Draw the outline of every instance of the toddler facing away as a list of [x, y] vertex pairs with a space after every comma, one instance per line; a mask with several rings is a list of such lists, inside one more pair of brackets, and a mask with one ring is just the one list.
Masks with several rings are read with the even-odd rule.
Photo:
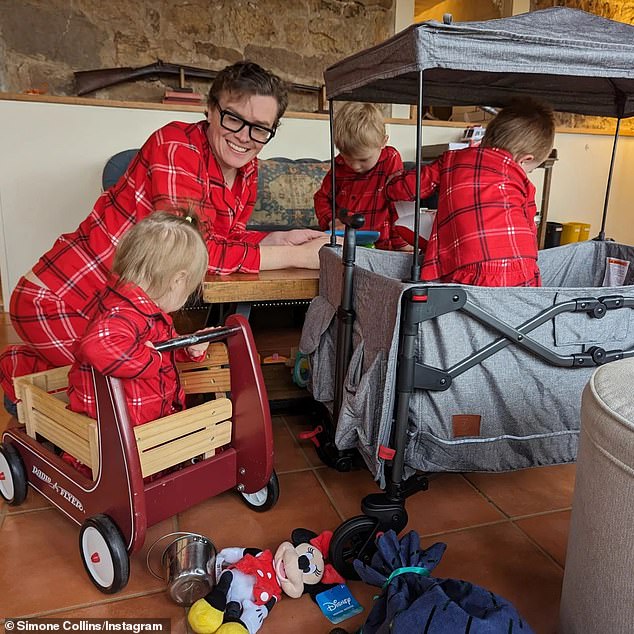
[[[538, 251], [535, 220], [535, 188], [527, 175], [548, 157], [553, 147], [555, 126], [552, 107], [531, 98], [517, 98], [500, 111], [488, 124], [480, 146], [445, 152], [439, 159], [421, 168], [421, 198], [438, 190], [438, 209], [421, 268], [421, 279], [484, 286], [541, 286], [541, 279], [537, 261]], [[389, 200], [415, 200], [416, 173], [415, 169], [399, 173], [387, 183], [386, 189]]]
[[[121, 379], [126, 400], [130, 422], [134, 427], [185, 409], [185, 396], [178, 377], [176, 361], [202, 360], [209, 343], [203, 343], [169, 352], [159, 352], [152, 345], [177, 336], [170, 313], [182, 307], [190, 295], [200, 287], [208, 267], [208, 252], [194, 216], [183, 213], [154, 212], [126, 232], [117, 247], [111, 276], [104, 291], [98, 296], [94, 311], [85, 332], [74, 346], [75, 359], [68, 376], [69, 409], [95, 419], [97, 414], [91, 367], [103, 374]], [[63, 459], [90, 477], [89, 469], [66, 453]]]
[[[394, 205], [385, 197], [385, 184], [389, 176], [403, 169], [401, 157], [396, 149], [387, 145], [388, 138], [382, 113], [376, 105], [365, 103], [345, 103], [335, 116], [333, 123], [333, 141], [340, 153], [335, 159], [335, 177], [336, 195], [335, 200], [337, 212], [344, 209], [352, 213], [362, 214], [366, 219], [362, 229], [378, 231], [380, 236], [375, 244], [376, 248], [392, 250], [408, 249], [409, 245], [401, 238], [394, 228], [396, 217]], [[324, 230], [330, 229], [332, 220], [332, 174], [330, 169], [323, 180], [320, 188], [314, 195], [314, 206], [319, 226]], [[342, 228], [341, 223], [337, 220], [335, 228]]]

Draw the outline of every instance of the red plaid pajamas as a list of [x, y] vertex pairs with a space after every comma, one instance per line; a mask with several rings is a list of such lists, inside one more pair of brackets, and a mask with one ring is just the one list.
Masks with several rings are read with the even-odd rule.
[[83, 332], [95, 295], [105, 287], [117, 244], [127, 229], [154, 211], [176, 206], [193, 209], [200, 218], [209, 253], [209, 272], [216, 274], [227, 274], [237, 271], [252, 273], [259, 270], [259, 243], [266, 233], [246, 231], [246, 223], [252, 213], [257, 193], [257, 158], [239, 170], [233, 188], [226, 187], [221, 170], [213, 155], [206, 134], [209, 123], [202, 121], [194, 124], [173, 122], [154, 132], [133, 160], [122, 178], [99, 197], [91, 213], [74, 232], [62, 235], [32, 269], [47, 289], [39, 289], [32, 283], [21, 280], [11, 299], [11, 318], [16, 331], [28, 345], [11, 347], [0, 356], [0, 384], [6, 395], [15, 400], [12, 382], [13, 377], [70, 363], [73, 359], [71, 349], [74, 342]]
[[[353, 213], [359, 213], [365, 216], [364, 230], [378, 231], [380, 235], [375, 247], [382, 249], [399, 249], [408, 245], [393, 227], [397, 218], [394, 206], [385, 196], [385, 183], [390, 176], [403, 168], [401, 157], [396, 149], [387, 145], [382, 151], [376, 166], [367, 172], [360, 174], [349, 168], [340, 155], [335, 158], [336, 198], [336, 210], [345, 209]], [[314, 206], [319, 226], [325, 230], [330, 229], [332, 218], [332, 173], [329, 169], [319, 190], [314, 194]]]
[[[537, 260], [535, 188], [519, 164], [514, 161], [510, 153], [502, 149], [478, 147], [446, 152], [434, 163], [421, 167], [421, 197], [427, 197], [438, 188], [438, 210], [424, 257], [420, 276], [422, 280], [452, 282], [485, 286], [541, 286], [541, 280]], [[392, 200], [415, 200], [416, 171], [412, 170], [396, 176], [386, 185], [387, 195]]]
[[97, 413], [92, 378], [91, 367], [105, 375], [121, 379], [128, 408], [129, 420], [135, 426], [160, 418], [184, 409], [185, 399], [178, 377], [175, 361], [191, 361], [192, 357], [183, 349], [162, 353], [146, 345], [146, 342], [156, 343], [177, 336], [171, 317], [157, 306], [141, 289], [131, 284], [120, 286], [109, 284], [98, 300], [95, 314], [88, 324], [85, 332], [74, 348], [75, 360], [69, 373], [69, 409], [96, 419]]
[[[70, 410], [96, 419], [97, 411], [91, 367], [105, 375], [121, 379], [130, 423], [137, 426], [185, 409], [185, 396], [178, 377], [176, 361], [200, 360], [205, 356], [193, 357], [184, 349], [162, 353], [146, 345], [146, 342], [156, 343], [172, 338], [177, 335], [170, 316], [164, 312], [137, 286], [130, 284], [117, 286], [115, 279], [98, 298], [93, 317], [87, 325], [85, 333], [76, 343], [74, 351], [76, 359], [69, 373], [68, 397]], [[66, 454], [62, 458], [90, 478], [89, 470], [73, 456]]]

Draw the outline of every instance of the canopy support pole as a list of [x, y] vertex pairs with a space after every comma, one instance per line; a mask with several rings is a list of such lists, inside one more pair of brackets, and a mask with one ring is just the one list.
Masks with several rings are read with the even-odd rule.
[[416, 140], [416, 185], [414, 207], [414, 245], [411, 272], [411, 280], [414, 282], [419, 281], [421, 266], [420, 262], [422, 253], [419, 247], [420, 225], [420, 202], [421, 180], [422, 142], [422, 125], [423, 103], [423, 71], [421, 70], [418, 75], [418, 92], [417, 115]]
[[607, 215], [608, 205], [614, 166], [617, 144], [619, 136], [619, 132], [621, 121], [621, 116], [617, 120], [614, 138], [611, 158], [608, 175], [606, 190], [602, 215], [601, 229], [596, 239], [600, 241], [605, 241], [605, 230]]
[[335, 157], [334, 134], [334, 127], [333, 123], [334, 117], [334, 101], [331, 97], [328, 101], [329, 103], [329, 122], [330, 144], [331, 180], [331, 192], [332, 214], [330, 240], [329, 246], [333, 247], [337, 246], [335, 230], [336, 220], [336, 206], [335, 187], [336, 183], [335, 174]]

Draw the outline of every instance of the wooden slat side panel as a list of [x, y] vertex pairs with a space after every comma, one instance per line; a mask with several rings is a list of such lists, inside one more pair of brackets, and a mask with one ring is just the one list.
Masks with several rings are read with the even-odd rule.
[[78, 436], [68, 429], [58, 425], [56, 421], [49, 418], [40, 411], [33, 411], [38, 433], [54, 444], [70, 454], [91, 468], [93, 467], [91, 449], [88, 440]]
[[226, 392], [230, 390], [230, 371], [227, 367], [226, 369], [211, 369], [199, 371], [184, 372], [180, 376], [181, 383], [186, 394], [203, 394], [221, 392]]
[[91, 419], [81, 414], [68, 410], [63, 402], [50, 395], [36, 387], [32, 385], [31, 390], [31, 399], [32, 411], [40, 411], [61, 426], [87, 441], [88, 439], [88, 430]]
[[34, 385], [47, 392], [51, 392], [67, 388], [68, 384], [68, 373], [71, 366], [65, 366], [60, 368], [56, 368], [20, 377], [14, 379], [14, 384], [19, 383], [24, 383]]
[[212, 343], [208, 348], [205, 358], [199, 362], [182, 362], [177, 364], [180, 371], [200, 368], [226, 365], [229, 363], [228, 356], [227, 345], [221, 342]]
[[143, 452], [139, 451], [142, 473], [143, 477], [149, 476], [162, 470], [186, 461], [196, 456], [206, 453], [229, 443], [231, 438], [231, 421], [225, 421], [169, 443]]
[[175, 414], [135, 427], [134, 431], [138, 449], [142, 452], [156, 446], [165, 444], [183, 436], [230, 418], [232, 414], [232, 402], [225, 398], [211, 401]]

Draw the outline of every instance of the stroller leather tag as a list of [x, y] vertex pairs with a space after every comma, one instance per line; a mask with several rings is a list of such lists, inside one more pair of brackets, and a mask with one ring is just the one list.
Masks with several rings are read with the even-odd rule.
[[469, 415], [465, 414], [463, 415], [453, 415], [452, 419], [453, 429], [453, 437], [456, 438], [474, 436], [480, 436], [480, 431], [481, 415]]

